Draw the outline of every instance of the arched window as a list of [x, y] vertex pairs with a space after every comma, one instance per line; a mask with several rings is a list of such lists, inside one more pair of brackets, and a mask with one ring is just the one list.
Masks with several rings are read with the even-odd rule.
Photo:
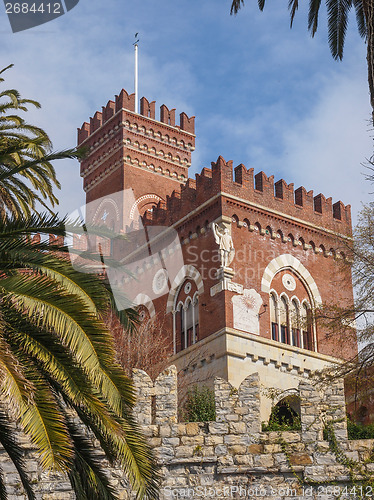
[[300, 315], [299, 306], [296, 300], [294, 298], [291, 303], [290, 313], [290, 317], [292, 337], [292, 345], [296, 346], [297, 347], [301, 347], [300, 326]]
[[274, 294], [270, 294], [270, 310], [271, 330], [272, 340], [278, 341], [279, 339], [278, 326], [278, 317], [277, 304], [277, 300]]
[[184, 282], [181, 286], [177, 295], [176, 294], [175, 307], [173, 313], [173, 333], [174, 353], [176, 353], [187, 348], [197, 342], [199, 337], [199, 307], [198, 292], [193, 290], [196, 289], [196, 285], [189, 280]]
[[288, 323], [289, 325], [288, 318], [288, 305], [286, 300], [285, 297], [281, 297], [279, 311], [280, 333], [280, 341], [283, 343], [289, 344], [289, 330]]
[[304, 302], [301, 308], [301, 321], [302, 335], [303, 345], [304, 349], [314, 350], [313, 342], [312, 321], [312, 314], [309, 305]]
[[197, 293], [196, 293], [193, 300], [194, 323], [194, 329], [195, 327], [194, 334], [194, 338], [193, 343], [196, 343], [199, 339], [199, 302]]
[[192, 301], [188, 300], [185, 314], [186, 318], [185, 336], [187, 343], [186, 347], [192, 345], [193, 341], [193, 332], [194, 328], [193, 313], [193, 308]]

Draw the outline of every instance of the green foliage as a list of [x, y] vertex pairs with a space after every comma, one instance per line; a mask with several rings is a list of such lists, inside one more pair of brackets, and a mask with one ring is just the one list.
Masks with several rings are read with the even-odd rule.
[[290, 415], [292, 415], [292, 418], [280, 414], [281, 406], [275, 405], [272, 410], [268, 423], [264, 422], [262, 424], [262, 431], [266, 432], [269, 431], [297, 431], [301, 430], [301, 421], [299, 416], [294, 413], [288, 403], [285, 403], [283, 406], [288, 410]]
[[[363, 6], [363, 0], [325, 0], [327, 11], [328, 41], [331, 53], [334, 59], [342, 59], [343, 55], [344, 44], [348, 26], [348, 20], [351, 9], [355, 10], [358, 31], [361, 37], [366, 39], [367, 35], [367, 29], [365, 15], [365, 10]], [[321, 0], [312, 0], [309, 2], [308, 19], [308, 29], [313, 38], [317, 31], [321, 4]], [[288, 7], [290, 14], [290, 26], [292, 27], [295, 15], [299, 6], [299, 0], [288, 0]], [[244, 0], [232, 0], [231, 10], [231, 14], [237, 14], [240, 9], [244, 4]], [[258, 0], [258, 6], [261, 11], [265, 9], [265, 0]]]
[[188, 391], [186, 402], [184, 406], [183, 417], [186, 422], [200, 422], [215, 421], [216, 417], [215, 406], [215, 400], [214, 391], [205, 386], [195, 386]]
[[[0, 371], [0, 443], [16, 467], [28, 499], [33, 500], [32, 483], [26, 469], [22, 450], [14, 435], [14, 422], [30, 437], [36, 447], [43, 470], [61, 471], [68, 476], [77, 500], [115, 500], [119, 496], [109, 481], [106, 473], [107, 463], [123, 469], [138, 498], [158, 498], [158, 488], [156, 468], [151, 451], [140, 432], [133, 415], [135, 392], [131, 381], [116, 362], [112, 334], [103, 321], [113, 302], [113, 295], [103, 280], [82, 268], [80, 273], [71, 263], [62, 239], [65, 235], [65, 221], [54, 215], [37, 214], [36, 205], [48, 206], [57, 203], [52, 189], [59, 186], [51, 161], [60, 158], [77, 157], [75, 150], [52, 154], [50, 140], [44, 131], [25, 122], [17, 113], [27, 111], [28, 105], [39, 106], [35, 101], [22, 99], [16, 90], [0, 91]], [[107, 461], [100, 459], [89, 435], [94, 436], [105, 453]], [[0, 499], [6, 499], [4, 474], [0, 467]], [[123, 311], [120, 318], [123, 324], [131, 323], [131, 315]], [[52, 244], [48, 242], [48, 235], [62, 237]], [[41, 235], [40, 240], [31, 241], [35, 233]]]
[[347, 419], [347, 423], [348, 439], [352, 440], [361, 439], [374, 439], [374, 424], [363, 425], [362, 423], [357, 423], [353, 422], [349, 419]]

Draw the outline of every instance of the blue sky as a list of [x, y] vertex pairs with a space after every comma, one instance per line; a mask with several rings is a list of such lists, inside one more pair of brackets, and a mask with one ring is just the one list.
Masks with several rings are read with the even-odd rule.
[[[256, 0], [249, 0], [236, 17], [229, 15], [230, 1], [212, 0], [165, 0], [119, 1], [80, 0], [79, 4], [67, 14], [47, 24], [24, 32], [12, 34], [4, 9], [0, 8], [0, 51], [2, 67], [14, 62], [15, 67], [6, 73], [6, 86], [18, 88], [23, 96], [40, 100], [43, 110], [28, 112], [28, 120], [46, 128], [57, 150], [75, 145], [77, 127], [123, 88], [133, 92], [133, 50], [134, 32], [140, 33], [139, 93], [156, 102], [196, 116], [197, 145], [190, 171], [191, 177], [219, 155], [268, 174], [305, 187], [351, 204], [355, 214], [363, 201], [369, 201], [374, 187], [364, 180], [362, 163], [371, 155], [373, 143], [369, 125], [370, 110], [367, 86], [366, 47], [357, 34], [355, 20], [352, 15], [343, 62], [335, 62], [329, 53], [323, 8], [318, 34], [312, 40], [306, 29], [307, 14], [303, 7], [297, 14], [293, 29], [289, 29], [287, 1], [268, 1], [264, 12], [259, 12]], [[66, 213], [85, 203], [78, 162], [66, 161], [55, 164], [62, 186], [59, 196], [61, 213]]]

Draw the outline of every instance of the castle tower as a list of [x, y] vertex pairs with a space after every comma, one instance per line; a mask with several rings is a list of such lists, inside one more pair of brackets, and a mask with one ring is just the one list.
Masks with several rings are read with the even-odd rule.
[[[78, 130], [78, 144], [88, 147], [89, 154], [80, 166], [88, 203], [103, 197], [104, 203], [96, 207], [92, 219], [109, 217], [115, 201], [112, 194], [131, 190], [133, 200], [131, 205], [124, 203], [122, 214], [117, 214], [118, 229], [125, 229], [137, 209], [142, 218], [143, 231], [135, 231], [130, 253], [122, 247], [113, 251], [113, 257], [122, 259], [125, 254], [132, 256], [131, 276], [126, 272], [117, 282], [133, 296], [133, 303], [142, 307], [145, 321], [155, 316], [162, 318], [162, 329], [156, 333], [170, 340], [170, 362], [189, 378], [189, 383], [212, 383], [214, 376], [220, 376], [237, 387], [248, 375], [258, 372], [263, 386], [288, 394], [315, 371], [351, 357], [358, 351], [354, 331], [348, 324], [344, 332], [329, 332], [316, 321], [316, 312], [321, 305], [349, 306], [354, 302], [348, 254], [352, 236], [350, 206], [305, 189], [267, 175], [241, 164], [233, 169], [233, 163], [220, 157], [194, 179], [188, 178], [191, 151], [194, 147], [194, 120], [181, 113], [179, 126], [175, 126], [175, 112], [161, 105], [160, 121], [155, 120], [155, 105], [142, 98], [140, 115], [134, 113], [134, 96], [124, 91]], [[173, 240], [166, 242], [170, 227], [176, 234], [183, 258], [178, 261]], [[270, 414], [271, 400], [261, 397], [261, 419], [266, 420]]]
[[[194, 117], [189, 118], [184, 112], [180, 114], [179, 126], [175, 120], [175, 109], [169, 110], [166, 105], [161, 105], [159, 121], [155, 115], [155, 101], [149, 102], [144, 96], [140, 102], [140, 114], [135, 114], [135, 94], [130, 95], [123, 89], [114, 101], [110, 100], [101, 112], [97, 111], [92, 118], [78, 129], [78, 147], [86, 148], [88, 154], [81, 164], [81, 173], [87, 204], [114, 193], [122, 193], [129, 189], [133, 192], [136, 206], [130, 208], [130, 213], [137, 212], [141, 215], [148, 209], [166, 200], [166, 196], [179, 189], [188, 179], [188, 168], [191, 164], [191, 153], [195, 148]], [[120, 223], [123, 227], [124, 220]]]

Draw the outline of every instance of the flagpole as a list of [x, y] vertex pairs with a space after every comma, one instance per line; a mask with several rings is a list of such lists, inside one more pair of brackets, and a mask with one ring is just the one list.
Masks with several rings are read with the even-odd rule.
[[[137, 38], [134, 44], [135, 54], [134, 80], [135, 94], [135, 113], [139, 114], [139, 108], [138, 87], [138, 40]], [[138, 33], [136, 33], [135, 38], [137, 37]]]

